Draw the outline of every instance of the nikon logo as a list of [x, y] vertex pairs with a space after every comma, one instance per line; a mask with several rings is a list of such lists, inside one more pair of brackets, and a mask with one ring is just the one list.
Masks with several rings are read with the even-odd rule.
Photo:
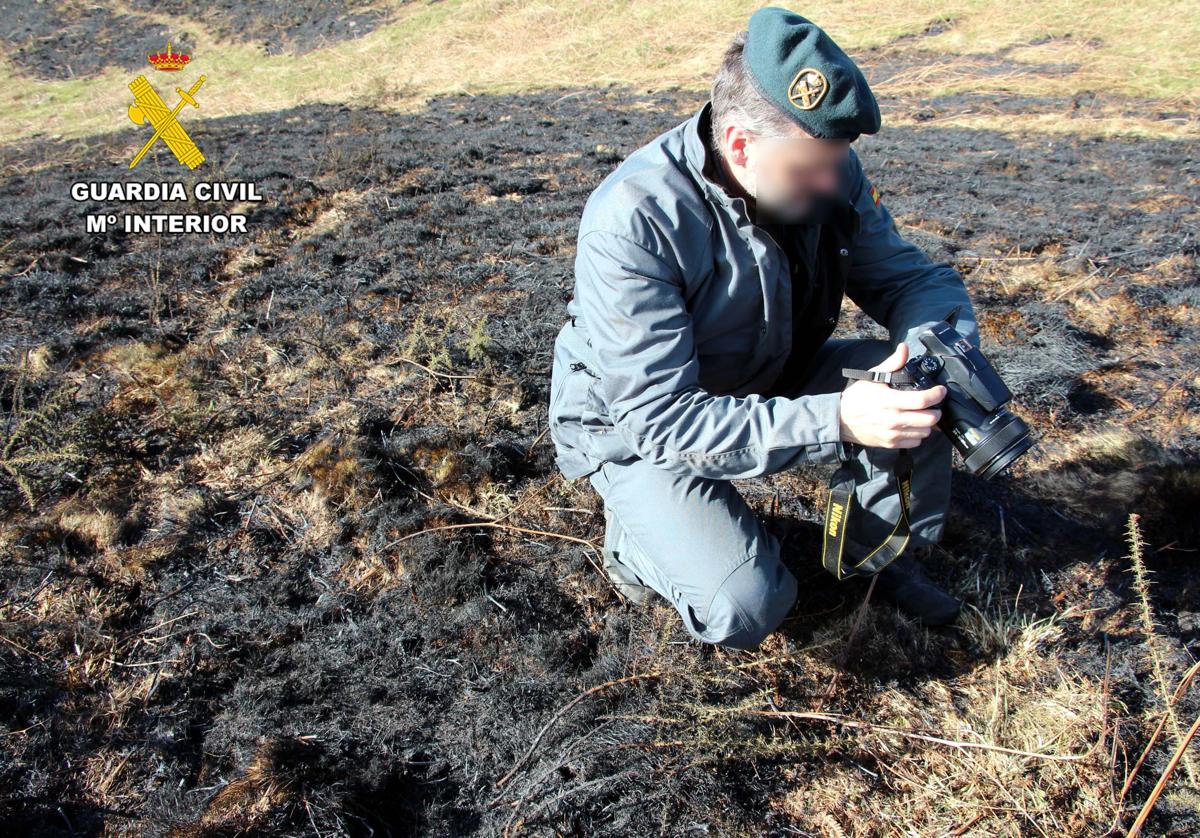
[[844, 513], [844, 508], [843, 504], [837, 503], [831, 503], [828, 516], [828, 536], [836, 536], [839, 530]]

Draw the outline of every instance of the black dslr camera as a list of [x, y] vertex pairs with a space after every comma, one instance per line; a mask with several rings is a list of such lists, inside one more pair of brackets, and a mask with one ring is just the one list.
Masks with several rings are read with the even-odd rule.
[[[845, 378], [882, 382], [896, 389], [919, 390], [942, 384], [947, 389], [938, 426], [962, 456], [969, 471], [989, 479], [1002, 471], [1033, 446], [1026, 423], [1004, 408], [1013, 395], [980, 351], [954, 328], [957, 309], [944, 320], [924, 330], [917, 336], [927, 352], [909, 360], [901, 370], [886, 373], [843, 368]], [[902, 553], [910, 539], [908, 503], [912, 471], [912, 457], [902, 448], [895, 468], [900, 508], [891, 533], [864, 557], [854, 556], [847, 563], [845, 554], [847, 525], [855, 496], [856, 474], [851, 462], [844, 463], [831, 477], [824, 525], [822, 565], [838, 579], [877, 573]]]
[[918, 338], [926, 348], [925, 354], [910, 359], [902, 369], [894, 373], [867, 372], [845, 369], [842, 373], [848, 377], [880, 381], [896, 389], [918, 390], [944, 384], [949, 394], [939, 406], [942, 412], [938, 425], [962, 456], [971, 473], [990, 478], [1001, 472], [1033, 446], [1028, 425], [1004, 407], [1013, 395], [982, 353], [968, 342], [952, 325], [954, 313], [948, 319], [924, 330]]

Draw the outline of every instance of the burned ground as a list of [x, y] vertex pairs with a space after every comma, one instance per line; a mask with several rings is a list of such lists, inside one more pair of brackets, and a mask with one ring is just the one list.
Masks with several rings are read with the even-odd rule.
[[[112, 64], [130, 70], [147, 67], [146, 43], [162, 49], [171, 37], [173, 51], [191, 53], [192, 24], [197, 21], [214, 37], [260, 44], [268, 54], [289, 53], [301, 54], [337, 41], [364, 36], [386, 19], [386, 13], [370, 0], [261, 0], [252, 3], [227, 1], [197, 5], [173, 0], [133, 0], [129, 3], [40, 0], [36, 2], [5, 3], [0, 18], [0, 41], [7, 45], [10, 59], [25, 74], [40, 79], [66, 79], [91, 75]], [[174, 20], [172, 29], [163, 20]]]
[[[574, 234], [586, 195], [625, 155], [700, 106], [696, 95], [592, 91], [441, 98], [411, 116], [325, 106], [194, 124], [208, 179], [255, 181], [266, 201], [248, 206], [249, 237], [85, 235], [83, 215], [132, 209], [71, 201], [73, 180], [122, 180], [139, 141], [132, 130], [93, 139], [12, 145], [0, 157], [0, 286], [2, 578], [0, 819], [26, 833], [255, 834], [881, 834], [888, 817], [967, 834], [1095, 834], [1159, 716], [1163, 681], [1176, 684], [1200, 640], [1193, 567], [1197, 534], [1197, 160], [1195, 147], [1165, 140], [1005, 134], [923, 125], [890, 129], [862, 143], [862, 160], [907, 234], [968, 278], [988, 349], [1014, 384], [1041, 447], [992, 484], [958, 474], [953, 524], [931, 570], [978, 609], [953, 630], [928, 631], [881, 607], [856, 612], [867, 585], [826, 579], [815, 558], [820, 469], [738, 483], [783, 542], [803, 594], [783, 630], [753, 653], [693, 644], [668, 606], [625, 607], [596, 568], [601, 512], [591, 488], [559, 478], [544, 433], [551, 346], [571, 289]], [[780, 712], [844, 713], [837, 718], [966, 738], [969, 729], [1020, 751], [1088, 754], [1073, 761], [1013, 759]], [[1148, 638], [1123, 539], [1127, 513], [1140, 512], [1156, 628]], [[1153, 834], [1195, 834], [1195, 798], [1177, 794], [1157, 806]], [[1154, 750], [1126, 799], [1136, 809], [1170, 755], [1173, 739]], [[137, 170], [143, 180], [177, 180], [181, 171], [162, 148]], [[842, 331], [865, 334], [874, 327], [848, 309]], [[935, 114], [964, 105], [949, 99], [921, 105]], [[1190, 697], [1176, 708], [1185, 721], [1200, 709]]]
[[180, 0], [131, 0], [129, 6], [144, 13], [167, 14], [186, 19], [198, 19], [212, 35], [222, 39], [260, 44], [268, 54], [290, 53], [299, 55], [335, 42], [360, 37], [369, 33], [387, 19], [387, 13], [374, 0], [257, 0], [250, 2], [223, 0], [198, 5]]

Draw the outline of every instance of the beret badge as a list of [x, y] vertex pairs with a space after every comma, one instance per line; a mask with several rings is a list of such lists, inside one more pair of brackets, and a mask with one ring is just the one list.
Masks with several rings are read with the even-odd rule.
[[790, 102], [800, 110], [812, 110], [822, 101], [829, 88], [828, 80], [818, 69], [811, 67], [805, 67], [798, 72], [790, 84], [787, 95]]
[[827, 139], [855, 140], [862, 134], [874, 134], [882, 127], [878, 104], [862, 71], [825, 31], [808, 19], [785, 8], [764, 5], [753, 13], [748, 22], [742, 57], [749, 77], [757, 92], [810, 136]]

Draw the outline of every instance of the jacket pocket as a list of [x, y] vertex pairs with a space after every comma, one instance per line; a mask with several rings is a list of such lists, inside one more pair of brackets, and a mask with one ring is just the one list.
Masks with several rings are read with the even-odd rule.
[[548, 413], [548, 431], [556, 451], [556, 461], [559, 469], [569, 481], [584, 476], [595, 470], [599, 465], [589, 453], [583, 443], [584, 434], [581, 423], [580, 388], [581, 378], [586, 378], [579, 369], [556, 353], [552, 371], [550, 402]]
[[556, 368], [552, 384], [552, 396], [549, 414], [550, 434], [555, 442], [584, 453], [595, 460], [622, 459], [631, 453], [617, 434], [600, 391], [600, 377], [582, 362], [565, 360]]
[[552, 436], [557, 428], [579, 425], [582, 415], [583, 392], [580, 385], [586, 386], [586, 376], [582, 375], [585, 367], [581, 362], [569, 362], [556, 359], [552, 373], [549, 419]]

